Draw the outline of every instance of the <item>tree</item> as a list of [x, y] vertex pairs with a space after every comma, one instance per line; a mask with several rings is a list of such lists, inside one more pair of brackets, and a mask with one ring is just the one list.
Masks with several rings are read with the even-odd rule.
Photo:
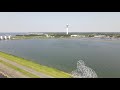
[[95, 37], [93, 36], [95, 35], [92, 34], [88, 35], [88, 37]]

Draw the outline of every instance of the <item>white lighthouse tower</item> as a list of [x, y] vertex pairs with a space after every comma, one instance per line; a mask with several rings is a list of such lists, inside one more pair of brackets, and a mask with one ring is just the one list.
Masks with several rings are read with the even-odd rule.
[[69, 25], [67, 23], [66, 28], [66, 33], [68, 36], [68, 27]]

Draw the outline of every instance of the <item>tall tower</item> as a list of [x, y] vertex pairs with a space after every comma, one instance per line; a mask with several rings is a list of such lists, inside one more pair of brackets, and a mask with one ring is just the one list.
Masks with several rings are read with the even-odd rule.
[[66, 32], [67, 30], [66, 34], [68, 35], [68, 27], [69, 25], [67, 23], [66, 28]]

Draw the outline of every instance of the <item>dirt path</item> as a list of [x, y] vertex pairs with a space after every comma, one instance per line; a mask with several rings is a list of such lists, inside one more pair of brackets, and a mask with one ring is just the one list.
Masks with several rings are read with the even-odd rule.
[[[52, 76], [49, 76], [42, 73], [38, 72], [30, 68], [29, 68], [25, 66], [23, 66], [15, 62], [11, 61], [2, 57], [0, 57], [0, 60], [4, 61], [4, 62], [6, 62], [17, 67], [35, 75], [39, 76], [40, 78], [53, 78]], [[13, 70], [10, 70], [10, 71], [9, 70], [6, 70], [5, 65], [4, 68], [3, 67], [1, 67], [1, 65], [0, 66], [1, 67], [1, 71], [4, 70], [4, 72], [6, 72], [7, 73], [9, 71], [9, 74], [10, 72], [15, 74]], [[12, 77], [18, 76], [16, 75], [14, 76], [14, 75]], [[7, 69], [8, 69], [8, 68]], [[6, 71], [5, 71], [6, 70]], [[15, 70], [16, 71], [16, 70]], [[17, 72], [18, 73], [18, 72]], [[24, 76], [23, 76], [24, 77]]]
[[6, 76], [6, 75], [10, 77], [8, 78], [30, 78], [17, 71], [1, 63], [0, 64], [0, 70], [2, 73], [3, 74]]

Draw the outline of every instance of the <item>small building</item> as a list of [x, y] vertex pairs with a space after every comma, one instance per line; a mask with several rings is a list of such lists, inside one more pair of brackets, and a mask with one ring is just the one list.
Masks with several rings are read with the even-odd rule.
[[47, 34], [45, 34], [46, 37], [51, 37]]
[[102, 38], [107, 36], [104, 35], [96, 35], [93, 37], [98, 38]]
[[4, 39], [7, 40], [7, 36], [4, 36]]
[[78, 35], [71, 35], [71, 37], [78, 37]]
[[7, 36], [0, 36], [0, 40], [5, 40], [9, 39], [10, 40], [11, 39], [11, 35]]
[[10, 35], [6, 38], [11, 39], [11, 35]]
[[3, 40], [3, 36], [0, 36], [0, 40]]

